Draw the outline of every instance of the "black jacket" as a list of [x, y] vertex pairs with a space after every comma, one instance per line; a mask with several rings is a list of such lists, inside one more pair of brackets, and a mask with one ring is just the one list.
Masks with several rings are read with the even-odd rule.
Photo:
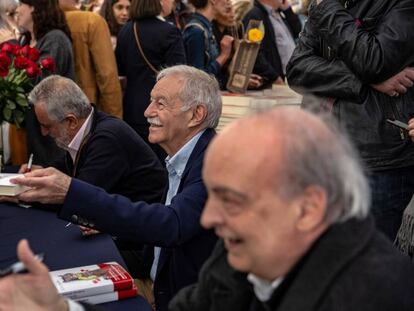
[[334, 114], [347, 129], [368, 167], [373, 170], [390, 169], [414, 165], [414, 146], [406, 133], [393, 126], [386, 123], [387, 118], [400, 120], [406, 123], [414, 114], [414, 88], [410, 88], [407, 93], [396, 97], [390, 97], [374, 90], [370, 85], [385, 81], [405, 68], [414, 65], [414, 7], [411, 0], [372, 0], [346, 1], [349, 5], [346, 10], [339, 0], [325, 0], [319, 5], [310, 5], [309, 18], [300, 37], [299, 43], [287, 67], [287, 77], [290, 86], [301, 92], [309, 92], [320, 97], [329, 98]]
[[111, 193], [121, 194], [133, 201], [144, 200], [149, 203], [160, 202], [167, 182], [166, 172], [148, 145], [125, 122], [95, 109], [90, 134], [84, 140], [78, 153], [78, 158], [74, 165], [73, 161], [68, 152], [61, 160], [52, 165], [67, 174], [89, 183], [100, 187]]
[[[250, 20], [259, 20], [263, 21], [265, 33], [253, 71], [253, 73], [260, 75], [265, 79], [265, 84], [270, 84], [279, 77], [284, 78], [281, 62], [275, 39], [275, 33], [270, 19], [268, 13], [263, 5], [257, 0], [254, 1], [254, 6], [246, 15], [243, 20], [245, 27], [247, 27]], [[300, 20], [296, 14], [294, 14], [291, 8], [281, 12], [281, 16], [292, 35], [294, 39], [298, 38], [299, 33], [301, 30], [301, 24]]]
[[[123, 119], [135, 129], [136, 125], [149, 126], [144, 113], [150, 102], [150, 93], [155, 84], [156, 73], [151, 69], [142, 56], [138, 48], [134, 34], [133, 25], [136, 22], [138, 26], [137, 31], [142, 49], [147, 59], [157, 70], [179, 64], [185, 64], [186, 60], [184, 46], [180, 31], [174, 26], [155, 17], [151, 18], [145, 18], [134, 21], [130, 21], [119, 31], [115, 53], [118, 67], [119, 75], [127, 77], [127, 83], [123, 101]], [[148, 133], [140, 133], [145, 140]]]
[[376, 231], [373, 220], [371, 218], [361, 221], [353, 220], [331, 226], [314, 244], [311, 249], [285, 278], [265, 305], [256, 299], [251, 286], [243, 273], [237, 272], [229, 266], [226, 259], [227, 255], [222, 242], [217, 245], [212, 255], [203, 267], [197, 284], [186, 288], [179, 292], [170, 305], [170, 311], [228, 311], [260, 311], [340, 311], [344, 310], [363, 311], [409, 311], [414, 309], [414, 296], [412, 292], [414, 285], [414, 267], [408, 258], [399, 253], [384, 236]]

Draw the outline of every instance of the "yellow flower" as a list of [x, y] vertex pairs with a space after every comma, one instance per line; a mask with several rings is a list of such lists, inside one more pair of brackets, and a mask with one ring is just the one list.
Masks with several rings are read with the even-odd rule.
[[264, 36], [263, 30], [262, 32], [259, 28], [253, 28], [248, 31], [248, 40], [252, 42], [261, 42]]

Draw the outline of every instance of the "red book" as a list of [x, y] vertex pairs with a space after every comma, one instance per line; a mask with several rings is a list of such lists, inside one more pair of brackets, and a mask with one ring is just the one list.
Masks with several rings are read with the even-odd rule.
[[114, 301], [130, 298], [138, 296], [137, 295], [137, 289], [135, 286], [131, 289], [129, 289], [100, 294], [92, 296], [84, 297], [76, 299], [75, 300], [79, 302], [83, 302], [91, 304], [99, 304]]
[[75, 299], [118, 291], [134, 289], [134, 280], [126, 270], [122, 266], [115, 262], [110, 262], [101, 264], [58, 270], [50, 272], [50, 275], [55, 286], [58, 292], [68, 298]]

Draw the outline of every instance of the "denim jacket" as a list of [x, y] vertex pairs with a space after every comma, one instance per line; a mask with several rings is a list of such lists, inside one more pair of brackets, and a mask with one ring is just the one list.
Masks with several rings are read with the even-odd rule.
[[219, 63], [216, 60], [220, 52], [218, 44], [213, 33], [212, 25], [210, 21], [202, 15], [197, 13], [194, 13], [190, 21], [184, 29], [183, 36], [186, 52], [188, 65], [190, 65], [200, 69], [206, 72], [215, 75], [217, 79], [220, 73], [221, 67]]

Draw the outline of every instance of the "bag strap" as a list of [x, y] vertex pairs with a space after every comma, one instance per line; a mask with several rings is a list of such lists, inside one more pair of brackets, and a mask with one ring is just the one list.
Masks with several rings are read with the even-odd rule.
[[137, 45], [140, 53], [144, 60], [153, 72], [157, 75], [159, 72], [149, 61], [145, 55], [141, 46], [137, 30], [137, 22], [134, 22], [133, 29], [134, 27], [134, 33]]

